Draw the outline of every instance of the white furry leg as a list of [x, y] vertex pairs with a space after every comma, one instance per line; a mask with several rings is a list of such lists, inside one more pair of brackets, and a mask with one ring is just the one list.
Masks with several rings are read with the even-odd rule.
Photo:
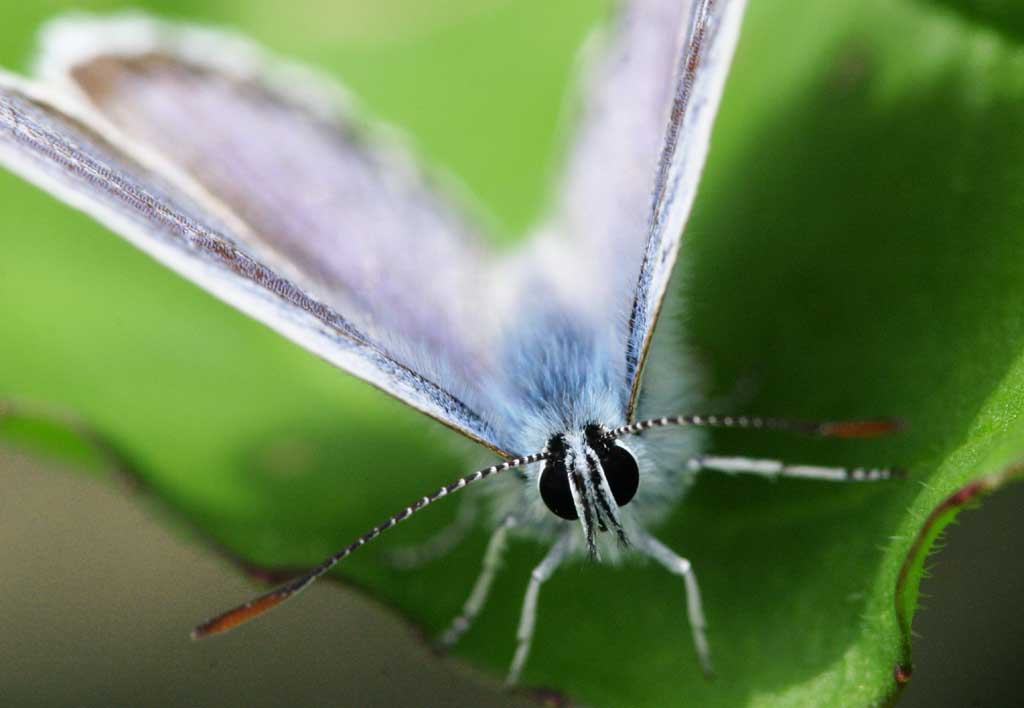
[[661, 564], [670, 572], [683, 577], [686, 593], [688, 619], [691, 629], [694, 646], [702, 669], [706, 675], [713, 675], [709, 646], [706, 635], [706, 625], [698, 585], [689, 560], [678, 555], [652, 536], [644, 534], [636, 539], [636, 548]]
[[528, 657], [535, 626], [537, 603], [540, 587], [554, 572], [566, 558], [570, 546], [568, 534], [563, 534], [540, 563], [533, 570], [524, 600], [517, 635], [517, 648], [506, 679], [506, 686], [516, 685]]
[[471, 592], [464, 605], [462, 611], [452, 622], [439, 639], [439, 643], [442, 648], [448, 648], [455, 644], [470, 627], [484, 605], [488, 596], [505, 548], [505, 540], [509, 529], [515, 526], [517, 522], [514, 517], [508, 515], [492, 534], [484, 556], [481, 572], [476, 581]]
[[418, 544], [397, 548], [390, 551], [387, 556], [389, 563], [396, 568], [403, 570], [413, 570], [444, 557], [462, 542], [472, 528], [478, 516], [479, 505], [478, 498], [470, 496], [462, 499], [459, 505], [456, 518], [433, 536]]
[[730, 456], [703, 455], [689, 459], [687, 465], [691, 471], [707, 470], [723, 472], [731, 474], [741, 473], [756, 474], [769, 477], [788, 477], [843, 482], [861, 482], [886, 480], [901, 474], [899, 470], [887, 468], [853, 468], [787, 464], [777, 460]]

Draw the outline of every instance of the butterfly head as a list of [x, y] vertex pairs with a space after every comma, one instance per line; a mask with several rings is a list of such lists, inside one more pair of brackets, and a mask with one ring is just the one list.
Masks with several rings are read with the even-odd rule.
[[596, 554], [595, 532], [613, 531], [623, 544], [628, 543], [618, 509], [629, 503], [636, 494], [639, 484], [639, 468], [635, 455], [608, 428], [593, 424], [576, 433], [555, 435], [548, 441], [537, 484], [542, 501], [553, 514], [565, 520], [580, 520], [591, 556]]

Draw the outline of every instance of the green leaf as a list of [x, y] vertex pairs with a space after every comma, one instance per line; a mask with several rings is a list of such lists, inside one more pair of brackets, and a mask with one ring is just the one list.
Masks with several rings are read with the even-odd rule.
[[1024, 7], [1014, 0], [929, 0], [939, 7], [946, 7], [949, 11], [961, 14], [963, 20], [986, 26], [997, 32], [1005, 32], [1009, 40], [1019, 43], [1024, 37]]
[[[894, 698], [910, 667], [908, 632], [925, 552], [958, 508], [1013, 476], [1024, 455], [1024, 288], [1020, 287], [1024, 254], [1024, 53], [1015, 34], [930, 2], [752, 3], [677, 278], [687, 339], [702, 358], [710, 394], [730, 391], [739, 380], [754, 380], [756, 394], [737, 409], [800, 417], [903, 416], [909, 432], [884, 441], [810, 441], [763, 434], [716, 434], [713, 450], [829, 464], [903, 464], [909, 480], [861, 487], [706, 476], [656, 533], [691, 559], [701, 582], [719, 679], [704, 681], [689, 643], [682, 584], [653, 566], [578, 566], [557, 573], [541, 594], [539, 627], [525, 681], [557, 689], [588, 705], [864, 705]], [[273, 567], [311, 564], [398, 508], [470, 468], [451, 434], [332, 369], [181, 281], [90, 222], [5, 174], [0, 177], [3, 256], [0, 269], [0, 393], [77, 410], [132, 456], [150, 489], [202, 533], [254, 563]], [[389, 45], [335, 44], [328, 32], [303, 42], [285, 17], [275, 26], [226, 3], [195, 7], [207, 17], [246, 24], [264, 39], [342, 74], [377, 113], [413, 132], [429, 157], [456, 170], [512, 232], [528, 223], [542, 202], [573, 52], [601, 8], [535, 2], [510, 3]], [[411, 574], [391, 569], [385, 561], [386, 549], [423, 538], [455, 516], [453, 504], [433, 508], [343, 564], [338, 573], [433, 633], [456, 613], [478, 569], [486, 537], [483, 529], [448, 558]], [[500, 676], [509, 662], [526, 577], [545, 550], [530, 543], [514, 543], [489, 605], [456, 654]], [[27, 10], [3, 31], [21, 53], [35, 17]], [[232, 651], [245, 651], [245, 634], [238, 633]]]

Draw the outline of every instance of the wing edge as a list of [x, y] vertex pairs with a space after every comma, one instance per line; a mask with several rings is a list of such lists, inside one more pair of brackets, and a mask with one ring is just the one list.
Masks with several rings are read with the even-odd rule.
[[[657, 323], [664, 305], [672, 273], [683, 237], [683, 231], [695, 201], [700, 177], [706, 164], [714, 121], [720, 105], [733, 56], [738, 42], [746, 0], [704, 0], [703, 4], [695, 6], [695, 16], [690, 26], [696, 28], [702, 10], [708, 12], [718, 1], [726, 6], [717, 29], [726, 44], [720, 45], [723, 55], [724, 69], [706, 98], [711, 116], [706, 128], [706, 139], [699, 141], [698, 166], [692, 174], [672, 175], [679, 133], [685, 120], [689, 97], [680, 95], [686, 90], [687, 76], [694, 77], [700, 65], [689, 68], [693, 58], [694, 30], [688, 30], [678, 66], [670, 109], [670, 119], [666, 131], [666, 144], [659, 159], [648, 228], [649, 234], [628, 325], [626, 359], [627, 381], [630, 390], [626, 418], [632, 421], [635, 415], [644, 371]], [[669, 252], [661, 254], [662, 260], [667, 261], [668, 275], [656, 286], [657, 292], [646, 300], [652, 304], [639, 345], [635, 344], [637, 331], [636, 318], [641, 306], [641, 296], [645, 291], [641, 286], [654, 253], [652, 246], [659, 228], [660, 212], [669, 188], [676, 192], [679, 181], [685, 178], [693, 185], [693, 198], [673, 215], [680, 232]], [[683, 112], [677, 119], [675, 109], [681, 99], [685, 101]], [[698, 60], [702, 55], [702, 45], [696, 49]]]
[[[390, 357], [366, 337], [327, 322], [304, 309], [287, 302], [282, 296], [234, 274], [228, 279], [223, 278], [225, 266], [218, 267], [205, 260], [184, 258], [179, 247], [147, 233], [145, 228], [102, 200], [75, 190], [4, 141], [0, 139], [0, 162], [15, 174], [73, 208], [84, 213], [169, 269], [234, 308], [324, 360], [505, 457], [510, 457], [511, 453], [498, 447], [491, 436], [483, 436], [487, 426], [483, 417], [466, 409], [479, 424], [476, 432], [469, 425], [461, 424], [435, 400], [432, 406], [414, 396], [402, 395], [388, 388], [382, 368], [375, 369], [366, 353], [381, 357], [440, 392], [440, 400], [447, 398], [464, 407], [462, 403], [439, 387]], [[0, 69], [0, 89], [17, 94], [89, 129], [113, 148], [134, 159], [136, 150], [145, 151], [126, 140], [103, 121], [92, 115], [90, 109], [35, 83]], [[167, 168], [174, 175], [168, 181], [219, 219], [231, 212], [174, 168]], [[344, 318], [281, 277], [281, 283], [290, 287], [342, 322]], [[146, 170], [162, 163], [160, 156], [150, 155], [137, 161]], [[366, 349], [363, 355], [342, 355], [360, 347]], [[246, 228], [238, 219], [228, 219], [226, 224]], [[234, 248], [229, 239], [213, 233], [224, 244]], [[348, 346], [338, 346], [343, 340]]]

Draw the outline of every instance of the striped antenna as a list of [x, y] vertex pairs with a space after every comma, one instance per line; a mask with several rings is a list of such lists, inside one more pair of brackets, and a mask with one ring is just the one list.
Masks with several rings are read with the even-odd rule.
[[306, 574], [250, 601], [215, 617], [196, 627], [191, 634], [192, 639], [199, 639], [226, 631], [258, 616], [288, 599], [306, 588], [348, 555], [433, 502], [480, 480], [507, 470], [541, 461], [548, 457], [547, 450], [504, 462], [472, 473], [440, 488], [432, 494], [421, 498], [373, 528], [339, 551], [330, 556]]
[[894, 418], [882, 418], [842, 421], [812, 421], [778, 418], [767, 418], [752, 416], [680, 415], [644, 420], [621, 426], [612, 430], [611, 434], [617, 437], [636, 434], [652, 428], [679, 426], [721, 428], [781, 430], [823, 437], [850, 438], [863, 438], [879, 436], [895, 432], [903, 428], [903, 422]]

